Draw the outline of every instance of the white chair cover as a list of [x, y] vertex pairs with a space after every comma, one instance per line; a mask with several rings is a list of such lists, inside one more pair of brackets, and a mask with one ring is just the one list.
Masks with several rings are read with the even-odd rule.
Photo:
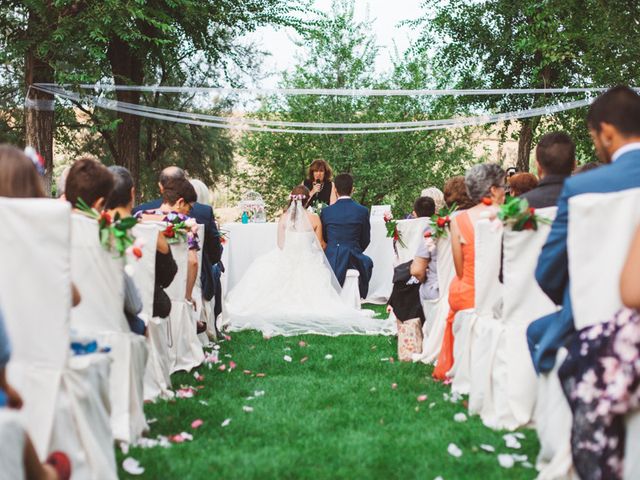
[[171, 370], [172, 373], [181, 370], [189, 371], [204, 362], [204, 353], [197, 332], [196, 318], [192, 307], [186, 303], [185, 297], [187, 278], [188, 247], [186, 242], [171, 244], [172, 253], [178, 267], [178, 271], [171, 285], [165, 290], [171, 300], [172, 305], [170, 319], [171, 342], [169, 346]]
[[26, 433], [20, 421], [20, 416], [18, 412], [5, 408], [0, 408], [0, 444], [2, 447], [0, 450], [0, 478], [10, 480], [14, 479], [19, 480], [25, 479], [24, 460], [24, 451], [25, 447]]
[[398, 252], [397, 259], [398, 264], [404, 263], [413, 259], [418, 248], [421, 242], [424, 241], [423, 234], [424, 230], [430, 223], [430, 219], [425, 217], [420, 218], [401, 220], [397, 222], [397, 228], [400, 235], [405, 246], [403, 248], [398, 241], [396, 247]]
[[[493, 332], [488, 369], [490, 373], [490, 381], [485, 390], [481, 414], [484, 424], [495, 429], [514, 429], [527, 424], [532, 420], [537, 390], [537, 381], [526, 340], [526, 329], [532, 321], [555, 311], [556, 307], [540, 289], [535, 279], [535, 270], [539, 254], [550, 231], [550, 224], [540, 224], [537, 231], [527, 231], [515, 232], [510, 229], [505, 229], [503, 241], [504, 254], [503, 261], [503, 270], [504, 290], [502, 323]], [[556, 207], [537, 210], [537, 214], [551, 219], [555, 218]]]
[[636, 410], [636, 411], [628, 415], [626, 419], [626, 436], [623, 479], [626, 480], [634, 480], [640, 478], [640, 411]]
[[451, 251], [451, 246], [450, 237], [437, 239], [437, 262], [438, 280], [440, 296], [436, 301], [423, 301], [423, 308], [425, 315], [425, 323], [423, 329], [423, 348], [422, 353], [414, 356], [414, 361], [420, 361], [427, 364], [435, 362], [439, 354], [443, 339], [446, 326], [446, 320], [450, 309], [448, 299], [450, 285], [455, 273]]
[[457, 313], [454, 322], [454, 365], [449, 375], [453, 378], [452, 391], [465, 394], [469, 393], [469, 411], [474, 414], [481, 406], [490, 374], [489, 363], [489, 354], [494, 331], [499, 327], [499, 321], [495, 318], [494, 309], [501, 300], [502, 286], [499, 281], [499, 274], [501, 262], [502, 224], [485, 219], [481, 219], [475, 223], [475, 308]]
[[577, 330], [599, 323], [610, 320], [622, 306], [618, 285], [621, 273], [635, 230], [640, 222], [640, 189], [631, 189], [619, 192], [600, 194], [593, 193], [581, 195], [571, 198], [569, 202], [568, 253], [569, 266], [571, 298], [581, 300], [572, 302], [574, 323]]
[[[70, 243], [70, 206], [65, 202], [47, 199], [9, 199], [1, 198], [0, 211], [5, 227], [0, 232], [0, 265], [0, 299], [13, 347], [13, 356], [8, 368], [9, 380], [20, 392], [25, 403], [21, 415], [39, 456], [44, 459], [48, 453], [63, 446], [74, 463], [74, 478], [117, 478], [109, 416], [109, 398], [99, 393], [106, 391], [110, 361], [106, 355], [99, 354], [83, 357], [81, 363], [77, 357], [69, 357], [69, 311], [71, 306]], [[21, 232], [18, 242], [15, 237], [16, 232]], [[58, 442], [64, 436], [64, 443]], [[29, 319], [28, 325], [23, 321]]]
[[564, 395], [558, 375], [558, 371], [567, 355], [566, 348], [559, 348], [554, 368], [547, 374], [541, 374], [538, 378], [538, 393], [534, 416], [536, 428], [540, 444], [540, 451], [538, 455], [536, 467], [539, 471], [538, 480], [549, 480], [568, 479], [572, 478], [573, 471], [570, 440], [571, 434], [572, 414], [568, 403]]
[[168, 332], [169, 324], [168, 318], [153, 317], [153, 306], [155, 283], [155, 264], [157, 249], [157, 238], [160, 227], [155, 221], [147, 223], [140, 223], [133, 228], [133, 233], [137, 239], [142, 239], [144, 243], [142, 247], [143, 256], [138, 261], [128, 257], [127, 259], [134, 272], [133, 278], [140, 293], [143, 305], [143, 310], [140, 315], [147, 326], [148, 335], [147, 339], [149, 354], [144, 377], [143, 396], [145, 401], [152, 401], [159, 397], [166, 398], [172, 398], [168, 342], [169, 336]]
[[71, 327], [79, 333], [97, 336], [100, 342], [111, 347], [111, 357], [113, 361], [110, 378], [111, 422], [113, 435], [116, 440], [131, 443], [137, 440], [148, 427], [143, 413], [143, 381], [148, 353], [145, 337], [131, 333], [124, 314], [124, 260], [116, 257], [101, 246], [98, 237], [98, 223], [81, 214], [73, 213], [71, 223], [72, 231], [71, 272], [73, 281], [81, 293], [82, 302], [71, 312]]
[[359, 284], [359, 271], [354, 269], [349, 269], [346, 273], [345, 281], [342, 289], [340, 293], [340, 296], [345, 303], [356, 309], [360, 309], [361, 307]]

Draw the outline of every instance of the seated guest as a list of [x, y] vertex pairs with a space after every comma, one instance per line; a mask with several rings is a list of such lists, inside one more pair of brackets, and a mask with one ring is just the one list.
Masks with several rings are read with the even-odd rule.
[[[15, 147], [8, 145], [0, 145], [0, 196], [4, 197], [21, 198], [46, 198], [43, 182], [33, 162], [25, 155], [23, 151]], [[79, 304], [81, 300], [80, 293], [72, 282], [71, 288], [72, 292], [72, 305], [75, 306]]]
[[470, 198], [467, 189], [464, 176], [457, 176], [449, 179], [444, 186], [444, 199], [447, 207], [451, 207], [455, 203], [457, 207], [456, 213], [473, 207], [475, 204]]
[[637, 411], [640, 400], [640, 372], [637, 367], [640, 355], [640, 247], [640, 230], [638, 228], [621, 275], [620, 292], [625, 307], [607, 322], [587, 327], [573, 334], [566, 345], [569, 353], [558, 374], [573, 414], [571, 442], [573, 465], [581, 479], [623, 479], [624, 473], [626, 428], [624, 416]]
[[538, 186], [538, 179], [531, 173], [524, 172], [522, 173], [517, 173], [508, 178], [509, 193], [513, 197], [518, 197], [527, 192], [532, 190]]
[[[174, 261], [168, 244], [162, 232], [159, 231], [156, 246], [156, 258], [155, 263], [156, 269], [154, 295], [153, 316], [164, 318], [169, 315], [171, 307], [171, 301], [163, 289], [170, 285], [177, 271], [177, 266]], [[115, 185], [106, 203], [106, 207], [114, 218], [117, 213], [122, 218], [131, 216], [135, 193], [134, 183], [130, 173], [126, 168], [119, 166], [108, 167], [114, 177]], [[129, 275], [125, 274], [125, 313], [132, 331], [139, 334], [144, 335], [146, 330], [145, 324], [138, 316], [142, 309], [142, 305], [137, 288]]]
[[[144, 211], [140, 211], [135, 215], [145, 221], [162, 221], [167, 215], [172, 213], [181, 214], [187, 216], [197, 198], [195, 190], [189, 181], [184, 178], [171, 178], [165, 183], [162, 195], [162, 203], [158, 209], [153, 209]], [[187, 279], [185, 294], [185, 300], [197, 311], [197, 305], [193, 295], [193, 290], [197, 278], [198, 266], [198, 261], [197, 250], [199, 250], [198, 242], [194, 239], [190, 237], [188, 250]], [[202, 334], [206, 329], [206, 323], [198, 321], [197, 332]]]
[[[220, 260], [222, 255], [222, 246], [219, 232], [217, 228], [213, 211], [210, 205], [206, 205], [194, 201], [190, 211], [185, 213], [195, 219], [198, 224], [204, 225], [204, 239], [200, 239], [202, 250], [201, 280], [202, 296], [206, 301], [210, 301], [214, 295], [214, 282], [212, 274], [212, 266], [216, 265]], [[186, 179], [185, 172], [180, 168], [176, 166], [171, 166], [163, 169], [159, 177], [159, 184], [160, 193], [162, 194], [167, 184], [173, 180]], [[137, 206], [133, 210], [134, 214], [146, 210], [155, 210], [159, 208], [163, 202], [161, 198]]]
[[542, 208], [556, 206], [558, 198], [563, 187], [564, 181], [570, 176], [576, 165], [575, 152], [575, 145], [571, 138], [564, 132], [554, 132], [543, 135], [540, 139], [536, 148], [536, 166], [540, 180], [537, 187], [521, 195], [521, 198], [526, 199], [532, 208]]
[[465, 182], [469, 196], [476, 205], [464, 211], [452, 219], [450, 227], [451, 245], [454, 263], [455, 275], [451, 283], [449, 293], [449, 301], [450, 311], [448, 315], [444, 338], [433, 374], [434, 379], [445, 380], [448, 372], [454, 364], [453, 351], [454, 338], [452, 328], [455, 315], [460, 310], [473, 308], [475, 301], [475, 285], [474, 281], [475, 261], [475, 225], [481, 215], [504, 203], [505, 197], [505, 173], [500, 166], [493, 164], [479, 164], [470, 168], [465, 175]]
[[421, 196], [415, 200], [412, 213], [410, 218], [419, 218], [426, 217], [428, 218], [435, 214], [435, 203], [432, 197], [425, 196]]
[[[587, 118], [587, 124], [598, 156], [605, 165], [592, 171], [580, 174], [566, 179], [558, 203], [558, 211], [547, 240], [540, 254], [536, 271], [536, 280], [547, 296], [557, 305], [562, 306], [561, 310], [530, 323], [526, 333], [534, 366], [538, 372], [548, 372], [553, 368], [558, 348], [563, 345], [574, 330], [568, 265], [567, 242], [569, 211], [569, 202], [572, 197], [586, 193], [609, 193], [640, 187], [640, 96], [631, 88], [619, 86], [611, 89], [599, 96], [590, 106]], [[600, 226], [594, 224], [594, 231]]]
[[[49, 456], [44, 464], [40, 462], [34, 446], [29, 436], [25, 434], [23, 455], [22, 460], [26, 479], [69, 480], [71, 473], [71, 464], [67, 455], [61, 452], [53, 452]], [[10, 359], [11, 349], [1, 310], [0, 311], [0, 408], [21, 409], [23, 404], [22, 398], [19, 394], [8, 382], [6, 376], [6, 368]]]
[[[439, 298], [439, 291], [437, 275], [437, 254], [434, 243], [431, 247], [431, 243], [426, 240], [421, 241], [410, 267], [410, 274], [421, 283], [419, 292], [421, 300], [433, 300]], [[417, 217], [431, 217], [435, 212], [435, 203], [431, 197], [419, 197], [414, 204], [414, 212]], [[431, 231], [431, 227], [427, 226], [423, 233], [423, 238], [426, 233]]]
[[423, 189], [421, 193], [421, 197], [428, 197], [433, 199], [435, 204], [435, 211], [437, 212], [445, 206], [445, 201], [443, 192], [439, 189], [435, 187], [428, 187], [430, 188]]

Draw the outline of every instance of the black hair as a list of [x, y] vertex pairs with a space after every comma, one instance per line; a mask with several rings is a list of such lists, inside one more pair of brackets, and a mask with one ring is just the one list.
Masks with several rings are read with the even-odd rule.
[[112, 166], [108, 167], [114, 178], [114, 186], [105, 204], [105, 209], [112, 209], [126, 206], [131, 202], [132, 198], [133, 179], [128, 169], [121, 166]]
[[181, 197], [186, 202], [192, 204], [197, 201], [197, 194], [191, 183], [183, 177], [173, 177], [168, 179], [164, 187], [162, 198], [164, 202], [170, 205], [174, 205]]
[[430, 217], [435, 214], [435, 201], [430, 197], [420, 197], [415, 200], [413, 208], [415, 212], [417, 217]]
[[626, 136], [640, 135], [640, 96], [632, 89], [626, 86], [617, 86], [608, 90], [597, 98], [590, 106], [587, 116], [587, 124], [589, 128], [599, 132], [601, 128], [601, 123], [607, 123], [612, 125], [622, 134]]
[[553, 132], [545, 134], [541, 137], [536, 147], [536, 159], [546, 174], [570, 175], [573, 169], [575, 162], [575, 156], [576, 148], [574, 143], [570, 136], [564, 132]]
[[335, 181], [334, 181], [337, 194], [340, 196], [347, 196], [352, 194], [353, 188], [353, 177], [348, 173], [341, 173], [335, 177]]

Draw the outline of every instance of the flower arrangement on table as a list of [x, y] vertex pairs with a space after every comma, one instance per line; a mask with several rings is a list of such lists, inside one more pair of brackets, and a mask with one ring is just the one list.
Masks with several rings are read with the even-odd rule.
[[529, 207], [528, 200], [516, 197], [512, 197], [505, 202], [499, 209], [496, 216], [501, 220], [504, 225], [510, 226], [513, 231], [534, 230], [538, 229], [539, 224], [551, 224], [551, 219], [537, 215], [534, 208]]
[[387, 232], [387, 238], [393, 238], [393, 248], [396, 255], [398, 255], [397, 244], [399, 243], [402, 248], [406, 248], [406, 244], [404, 242], [402, 238], [402, 234], [398, 231], [397, 222], [393, 218], [392, 211], [386, 211], [383, 216]]
[[437, 239], [439, 238], [447, 238], [451, 222], [451, 217], [458, 207], [455, 202], [449, 207], [443, 207], [431, 217], [431, 232], [425, 232], [425, 238]]
[[189, 249], [199, 250], [198, 227], [195, 219], [183, 214], [173, 212], [166, 215], [166, 216], [161, 220], [167, 224], [163, 232], [169, 244], [173, 244], [177, 243], [186, 242]]
[[107, 211], [98, 212], [96, 209], [89, 207], [80, 197], [77, 203], [77, 207], [80, 212], [98, 222], [100, 244], [108, 251], [115, 250], [121, 258], [127, 253], [138, 259], [142, 257], [142, 240], [135, 239], [130, 230], [137, 224], [137, 220], [134, 216], [122, 218], [117, 212], [113, 219]]

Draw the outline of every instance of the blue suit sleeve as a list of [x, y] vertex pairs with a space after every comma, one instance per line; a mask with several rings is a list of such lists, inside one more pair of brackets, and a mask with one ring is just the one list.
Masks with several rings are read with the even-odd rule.
[[326, 244], [327, 240], [327, 229], [325, 221], [326, 221], [326, 216], [325, 214], [324, 209], [320, 212], [320, 217], [322, 228], [322, 235], [325, 242]]
[[204, 224], [205, 228], [205, 251], [209, 260], [212, 265], [217, 263], [220, 261], [222, 254], [222, 245], [220, 239], [220, 235], [215, 220], [213, 209], [207, 205], [206, 212], [206, 220]]
[[371, 229], [369, 215], [368, 210], [364, 209], [363, 215], [364, 219], [363, 220], [361, 233], [360, 244], [361, 248], [363, 251], [367, 248], [370, 243], [370, 237]]
[[557, 215], [552, 225], [550, 233], [544, 246], [540, 254], [535, 274], [538, 284], [548, 297], [557, 305], [563, 305], [563, 297], [568, 284], [568, 262], [567, 245], [568, 223], [568, 201], [571, 196], [566, 182], [562, 192], [558, 204]]

